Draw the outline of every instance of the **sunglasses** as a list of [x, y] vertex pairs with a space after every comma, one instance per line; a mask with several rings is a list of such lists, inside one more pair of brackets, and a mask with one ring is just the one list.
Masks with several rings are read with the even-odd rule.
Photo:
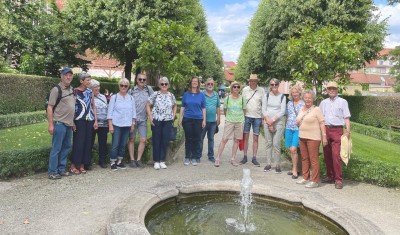
[[168, 83], [160, 83], [160, 86], [168, 86]]
[[214, 83], [207, 83], [207, 85], [214, 85]]
[[236, 88], [237, 89], [241, 87], [239, 86], [233, 86], [234, 90]]
[[270, 86], [279, 86], [279, 84], [270, 84]]
[[128, 88], [129, 86], [130, 85], [126, 85], [120, 84], [119, 86], [123, 88]]
[[138, 78], [138, 81], [143, 82], [147, 80], [144, 78]]

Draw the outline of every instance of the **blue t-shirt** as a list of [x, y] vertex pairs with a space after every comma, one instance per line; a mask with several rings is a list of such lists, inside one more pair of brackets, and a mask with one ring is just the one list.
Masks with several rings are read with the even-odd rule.
[[216, 118], [217, 108], [220, 108], [220, 102], [219, 95], [215, 92], [213, 91], [212, 95], [210, 98], [206, 93], [206, 91], [202, 92], [204, 93], [206, 104], [206, 121], [209, 122], [216, 122]]
[[188, 91], [184, 93], [182, 100], [182, 104], [181, 106], [185, 108], [184, 112], [183, 117], [194, 119], [203, 119], [203, 114], [202, 109], [206, 108], [205, 107], [205, 97], [203, 93], [192, 93]]

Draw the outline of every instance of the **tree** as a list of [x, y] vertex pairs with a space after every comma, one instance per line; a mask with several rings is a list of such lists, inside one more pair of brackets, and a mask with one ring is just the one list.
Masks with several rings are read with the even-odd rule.
[[386, 21], [378, 22], [377, 17], [371, 13], [374, 8], [372, 0], [323, 0], [319, 1], [311, 0], [261, 0], [257, 10], [250, 24], [250, 30], [246, 47], [242, 49], [239, 57], [238, 72], [242, 76], [248, 76], [249, 71], [256, 73], [263, 79], [268, 79], [274, 77], [286, 80], [292, 80], [293, 78], [288, 67], [279, 59], [279, 55], [287, 50], [287, 41], [293, 37], [299, 37], [299, 27], [308, 23], [313, 23], [317, 29], [329, 25], [334, 25], [340, 27], [345, 31], [362, 34], [363, 44], [361, 61], [368, 61], [377, 57], [377, 53], [383, 46], [382, 42], [386, 34]]
[[174, 21], [164, 19], [159, 21], [151, 21], [145, 34], [143, 34], [138, 51], [139, 59], [135, 62], [142, 68], [154, 72], [158, 78], [163, 75], [168, 77], [170, 81], [173, 85], [178, 85], [183, 83], [188, 77], [192, 76], [198, 72], [198, 68], [194, 64], [194, 50], [195, 40], [198, 40], [195, 34], [194, 28], [189, 26], [185, 26]]
[[199, 0], [156, 0], [152, 1], [144, 0], [131, 1], [121, 0], [69, 0], [64, 12], [69, 19], [69, 21], [78, 31], [74, 32], [77, 37], [78, 44], [86, 48], [96, 49], [100, 53], [108, 54], [125, 66], [125, 76], [130, 79], [134, 61], [139, 58], [137, 48], [139, 48], [142, 35], [146, 35], [147, 27], [150, 21], [165, 19], [180, 22], [185, 25], [193, 25], [197, 32], [206, 32], [205, 23], [200, 20], [204, 14], [203, 10], [200, 4]]
[[211, 39], [209, 35], [198, 36], [199, 38], [197, 41], [196, 39], [194, 55], [195, 54], [194, 60], [194, 64], [198, 67], [199, 71], [199, 75], [205, 78], [212, 78], [216, 81], [222, 81], [224, 76], [223, 69], [223, 61], [222, 54], [215, 44], [213, 40]]
[[286, 61], [286, 66], [292, 68], [290, 72], [295, 81], [299, 81], [303, 82], [306, 89], [316, 88], [318, 96], [322, 91], [322, 85], [324, 81], [335, 79], [341, 87], [349, 82], [350, 78], [348, 71], [358, 67], [361, 62], [362, 55], [361, 51], [362, 45], [362, 35], [358, 33], [345, 32], [339, 27], [330, 25], [321, 28], [315, 31], [313, 25], [307, 25], [301, 28], [298, 38], [291, 37], [288, 42], [288, 48], [280, 61]]

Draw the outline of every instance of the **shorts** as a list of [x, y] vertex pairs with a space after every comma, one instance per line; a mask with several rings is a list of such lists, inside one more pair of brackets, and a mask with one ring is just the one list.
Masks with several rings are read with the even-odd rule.
[[299, 130], [297, 130], [285, 129], [285, 147], [289, 148], [290, 147], [299, 147]]
[[251, 125], [253, 128], [253, 134], [258, 136], [260, 133], [260, 129], [262, 122], [262, 118], [257, 118], [245, 117], [244, 131], [243, 132], [247, 134], [248, 133], [250, 132]]
[[139, 138], [146, 138], [147, 136], [147, 121], [136, 121], [136, 124], [134, 128], [133, 132], [130, 133], [129, 136], [130, 139], [134, 139], [136, 137], [136, 133], [139, 132]]
[[243, 137], [243, 123], [235, 122], [226, 122], [225, 124], [223, 136], [223, 139], [232, 139], [233, 136], [235, 138], [233, 139], [241, 140]]

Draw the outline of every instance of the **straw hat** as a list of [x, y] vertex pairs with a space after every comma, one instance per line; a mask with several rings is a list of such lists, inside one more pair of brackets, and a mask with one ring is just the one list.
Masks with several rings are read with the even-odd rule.
[[338, 88], [338, 84], [336, 82], [332, 81], [328, 83], [326, 87], [328, 88], [331, 87]]
[[254, 80], [259, 81], [257, 74], [251, 74], [248, 80], [249, 81]]
[[341, 144], [340, 155], [342, 160], [346, 165], [346, 167], [350, 158], [350, 156], [352, 152], [352, 140], [347, 138], [347, 136], [346, 135], [342, 135], [341, 138]]

